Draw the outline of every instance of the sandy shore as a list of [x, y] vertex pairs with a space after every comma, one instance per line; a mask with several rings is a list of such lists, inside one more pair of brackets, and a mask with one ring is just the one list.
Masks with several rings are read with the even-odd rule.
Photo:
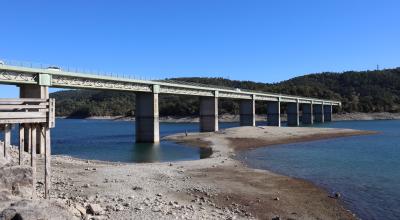
[[[342, 206], [339, 200], [329, 197], [328, 193], [308, 182], [280, 175], [267, 171], [249, 168], [233, 158], [235, 151], [279, 143], [354, 135], [369, 134], [370, 132], [359, 131], [347, 129], [309, 128], [242, 127], [229, 129], [216, 133], [191, 133], [187, 136], [180, 134], [166, 137], [166, 139], [204, 147], [211, 147], [214, 152], [210, 158], [199, 160], [168, 163], [134, 164], [112, 163], [82, 160], [60, 156], [53, 156], [52, 163], [52, 181], [51, 200], [63, 205], [77, 218], [83, 217], [87, 219], [259, 219], [272, 219], [278, 217], [282, 219], [354, 219], [353, 215]], [[38, 173], [38, 197], [42, 196], [42, 173]], [[89, 206], [99, 206], [96, 215], [86, 214]], [[41, 172], [43, 164], [40, 158], [37, 171]]]

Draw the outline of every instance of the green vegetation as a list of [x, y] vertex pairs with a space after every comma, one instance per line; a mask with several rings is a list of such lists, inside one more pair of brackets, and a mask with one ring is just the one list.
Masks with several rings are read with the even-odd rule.
[[[242, 81], [230, 80], [222, 78], [202, 78], [198, 77], [188, 78], [174, 78], [168, 80], [191, 82], [212, 85], [279, 93], [328, 99], [332, 99], [342, 101], [343, 105], [342, 111], [351, 112], [400, 112], [400, 68], [377, 71], [372, 71], [336, 73], [329, 73], [311, 74], [272, 84], [260, 83], [248, 81]], [[131, 115], [134, 110], [135, 97], [132, 93], [108, 91], [82, 90], [70, 90], [52, 93], [50, 96], [56, 98], [56, 114], [59, 116], [82, 117], [95, 116], [108, 116]], [[198, 112], [198, 98], [187, 96], [160, 95], [160, 116], [168, 115], [181, 116], [196, 115]], [[236, 100], [220, 99], [220, 113], [238, 113], [238, 104]], [[265, 104], [257, 105], [256, 112], [260, 113], [265, 112]]]

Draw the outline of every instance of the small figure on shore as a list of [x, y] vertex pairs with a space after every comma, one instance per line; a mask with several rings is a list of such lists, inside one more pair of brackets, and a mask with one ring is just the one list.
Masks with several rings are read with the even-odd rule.
[[187, 130], [185, 130], [185, 136], [188, 136]]

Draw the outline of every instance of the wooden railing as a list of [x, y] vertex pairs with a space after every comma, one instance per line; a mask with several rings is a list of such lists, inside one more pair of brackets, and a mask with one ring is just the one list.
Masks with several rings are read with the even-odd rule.
[[49, 128], [53, 128], [55, 125], [55, 104], [54, 99], [46, 99], [24, 98], [19, 99], [0, 99], [0, 124], [12, 124], [35, 123], [47, 123]]

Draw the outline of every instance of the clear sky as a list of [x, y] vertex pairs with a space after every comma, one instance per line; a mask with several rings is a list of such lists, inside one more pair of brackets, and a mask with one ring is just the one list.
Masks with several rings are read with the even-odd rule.
[[[378, 63], [381, 68], [400, 67], [400, 0], [276, 0], [272, 1], [232, 0], [197, 0], [87, 1], [78, 0], [58, 1], [41, 1], [1, 0], [0, 59], [37, 62], [85, 69], [155, 78], [194, 76], [225, 77], [232, 79], [266, 82], [276, 82], [300, 75], [317, 72], [374, 69]], [[0, 90], [2, 97], [16, 95], [17, 90], [2, 86]]]

